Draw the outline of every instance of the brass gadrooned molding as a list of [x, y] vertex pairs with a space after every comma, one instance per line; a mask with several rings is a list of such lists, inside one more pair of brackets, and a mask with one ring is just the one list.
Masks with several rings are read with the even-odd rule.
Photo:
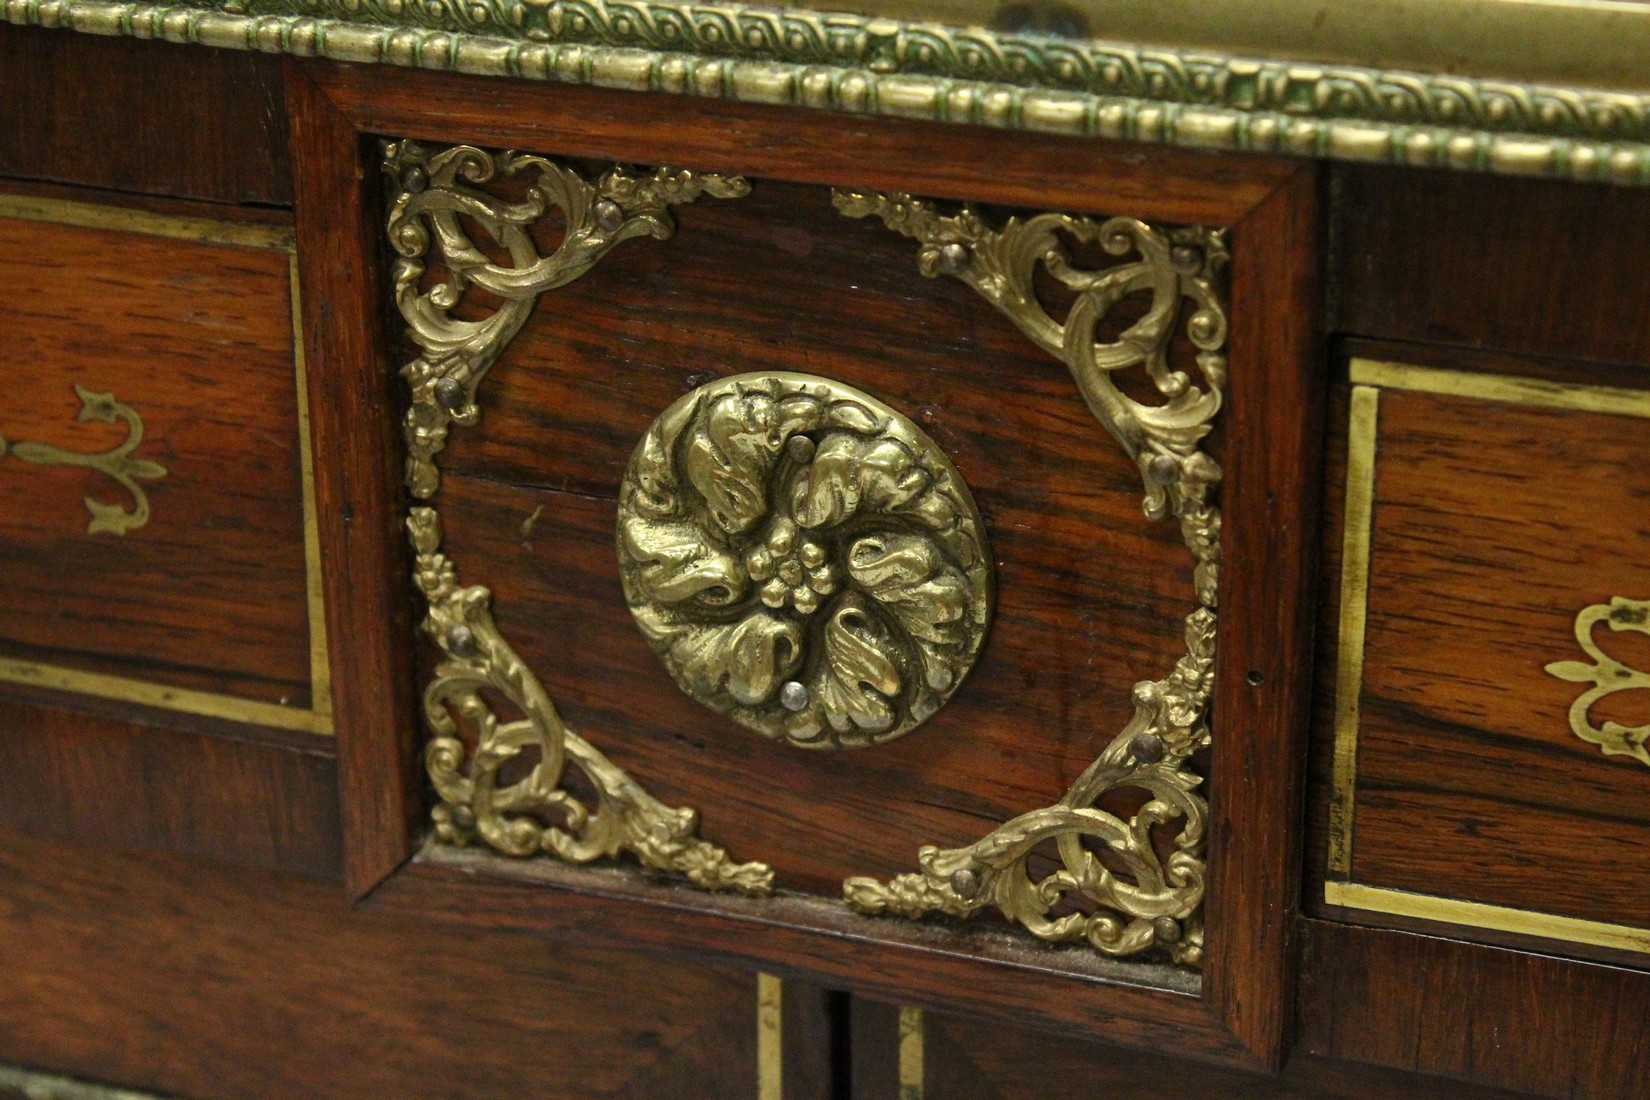
[[90, 496], [84, 497], [84, 504], [91, 516], [86, 530], [88, 534], [109, 534], [120, 536], [145, 526], [150, 518], [148, 496], [137, 480], [157, 480], [167, 476], [168, 471], [157, 462], [131, 457], [145, 437], [142, 418], [131, 406], [119, 401], [111, 393], [97, 393], [75, 383], [74, 390], [81, 403], [77, 421], [125, 422], [128, 437], [108, 451], [92, 453], [78, 452], [36, 442], [19, 441], [10, 443], [0, 435], [0, 458], [10, 455], [25, 462], [42, 466], [72, 466], [95, 470], [116, 482], [132, 496], [133, 506], [129, 510], [121, 505], [101, 502]]
[[851, 748], [876, 744], [906, 734], [938, 710], [966, 677], [987, 635], [993, 587], [992, 559], [978, 512], [962, 478], [936, 444], [910, 420], [868, 395], [844, 384], [811, 375], [771, 372], [733, 375], [702, 386], [677, 401], [654, 421], [635, 449], [621, 486], [617, 539], [623, 588], [636, 622], [684, 693], [764, 736], [809, 748]]
[[[1577, 642], [1594, 662], [1562, 661], [1548, 664], [1545, 671], [1561, 680], [1594, 685], [1575, 700], [1568, 713], [1571, 728], [1577, 737], [1600, 748], [1605, 755], [1626, 755], [1650, 766], [1650, 672], [1631, 668], [1605, 652], [1595, 637], [1595, 628], [1602, 622], [1614, 632], [1633, 631], [1650, 635], [1650, 602], [1613, 597], [1609, 604], [1596, 604], [1583, 609], [1576, 618], [1574, 633]], [[1644, 692], [1647, 722], [1630, 728], [1610, 719], [1597, 726], [1590, 715], [1593, 706], [1608, 696], [1631, 689]]]
[[[1596, 77], [1586, 71], [1589, 41], [1612, 17], [1642, 36], [1644, 15], [1619, 4], [1572, 4], [1568, 14], [1525, 0], [1478, 0], [1478, 12], [1452, 3], [1454, 26], [1467, 27], [1480, 47], [1498, 42], [1496, 28], [1533, 15], [1519, 41], [1547, 42], [1568, 28], [1563, 55], [1581, 62], [1551, 70], [1536, 56], [1524, 67], [1496, 48], [1494, 75], [1463, 73], [1453, 42], [1354, 62], [1313, 54], [1309, 42], [1272, 55], [1259, 46], [1234, 52], [1225, 42], [1258, 40], [1214, 33], [1222, 12], [1200, 6], [1198, 45], [1169, 42], [1141, 46], [1142, 38], [1113, 40], [1008, 28], [1026, 5], [1005, 6], [993, 25], [723, 3], [641, 0], [207, 0], [196, 3], [151, 3], [126, 0], [0, 0], [0, 12], [13, 23], [368, 63], [669, 93], [1149, 143], [1641, 185], [1650, 184], [1650, 94], [1623, 75], [1635, 72], [1630, 49], [1590, 51], [1611, 61]], [[1364, 58], [1370, 37], [1354, 28], [1338, 53]], [[1262, 5], [1226, 5], [1247, 35]], [[1322, 5], [1299, 14], [1316, 29]]]
[[[918, 268], [926, 277], [952, 276], [972, 287], [1038, 345], [1066, 364], [1084, 400], [1140, 470], [1148, 519], [1177, 519], [1191, 556], [1197, 608], [1185, 619], [1186, 652], [1166, 678], [1133, 685], [1134, 717], [1054, 805], [1021, 814], [969, 846], [944, 850], [928, 845], [917, 853], [918, 870], [885, 882], [856, 876], [843, 884], [847, 904], [865, 914], [973, 916], [991, 907], [1046, 941], [1085, 942], [1102, 953], [1126, 957], [1158, 949], [1183, 966], [1202, 965], [1207, 806], [1191, 756], [1211, 743], [1207, 714], [1213, 683], [1220, 517], [1213, 495], [1223, 471], [1200, 447], [1221, 407], [1226, 373], [1226, 234], [1203, 227], [1159, 227], [1129, 218], [1096, 219], [1055, 213], [1010, 218], [997, 227], [968, 205], [948, 214], [931, 202], [906, 195], [837, 190], [833, 201], [848, 217], [878, 216], [888, 227], [919, 242]], [[1098, 330], [1120, 300], [1145, 295], [1146, 311], [1112, 341], [1101, 341]], [[1064, 319], [1056, 321], [1035, 290], [1039, 269], [1074, 297]], [[1157, 400], [1130, 396], [1112, 377], [1124, 370], [1141, 370]], [[1170, 362], [1171, 343], [1180, 334], [1192, 345], [1198, 380]], [[1097, 248], [1119, 262], [1092, 269], [1076, 262], [1070, 242]], [[1115, 791], [1131, 795], [1140, 807], [1127, 815], [1099, 804]], [[1039, 856], [1051, 844], [1059, 858], [1051, 864]]]
[[[480, 419], [476, 388], [531, 313], [539, 294], [577, 279], [618, 243], [639, 236], [667, 239], [675, 229], [667, 207], [708, 194], [730, 197], [747, 193], [745, 180], [663, 168], [640, 172], [615, 167], [593, 183], [569, 167], [541, 157], [398, 141], [384, 144], [384, 165], [393, 194], [386, 233], [397, 254], [394, 296], [420, 354], [401, 371], [413, 394], [405, 425], [408, 488], [421, 500], [435, 497], [440, 487], [439, 455], [452, 424], [473, 425]], [[435, 507], [411, 508], [406, 527], [416, 556], [414, 579], [428, 606], [422, 629], [443, 655], [425, 688], [426, 769], [440, 801], [432, 810], [436, 841], [463, 847], [479, 839], [498, 853], [518, 857], [546, 855], [579, 864], [627, 853], [649, 868], [683, 875], [696, 887], [761, 895], [771, 892], [773, 872], [761, 863], [735, 863], [723, 849], [699, 838], [696, 810], [665, 806], [562, 721], [545, 689], [496, 628], [487, 587], [459, 585], [456, 565], [441, 551], [442, 527]], [[548, 257], [538, 254], [530, 229], [555, 209], [565, 221], [561, 243]], [[485, 317], [467, 321], [451, 314], [471, 287], [487, 291], [499, 304]], [[511, 264], [496, 263], [467, 235], [466, 222], [477, 225], [508, 253]], [[526, 198], [503, 199], [484, 185], [521, 176]], [[566, 787], [569, 768], [581, 773], [582, 797]], [[429, 265], [438, 264], [443, 277], [426, 285]]]

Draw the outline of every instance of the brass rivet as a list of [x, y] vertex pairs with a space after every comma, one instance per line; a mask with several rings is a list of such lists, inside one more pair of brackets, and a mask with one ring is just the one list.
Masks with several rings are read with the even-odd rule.
[[433, 393], [436, 404], [450, 412], [455, 412], [463, 407], [466, 401], [464, 386], [457, 379], [450, 377], [443, 377], [434, 384]]
[[476, 819], [473, 811], [469, 806], [459, 805], [453, 807], [451, 816], [454, 823], [465, 830], [475, 827]]
[[1163, 759], [1166, 749], [1163, 739], [1155, 733], [1143, 732], [1133, 738], [1130, 745], [1131, 754], [1137, 761], [1147, 764], [1155, 763]]
[[809, 692], [805, 685], [797, 681], [788, 681], [780, 688], [780, 701], [785, 708], [793, 712], [799, 712], [805, 709], [809, 703]]
[[1170, 944], [1176, 943], [1182, 938], [1182, 931], [1178, 921], [1171, 917], [1165, 916], [1160, 916], [1153, 921], [1153, 927], [1156, 939], [1161, 943]]
[[1173, 455], [1167, 454], [1156, 454], [1147, 463], [1147, 474], [1156, 484], [1166, 486], [1174, 483], [1179, 480], [1181, 469], [1179, 460]]
[[786, 448], [788, 455], [797, 462], [805, 464], [811, 462], [816, 452], [816, 445], [812, 439], [805, 435], [794, 435], [787, 441]]
[[1183, 274], [1197, 274], [1204, 266], [1204, 251], [1196, 245], [1183, 244], [1173, 246], [1170, 251], [1170, 265], [1177, 272]]
[[980, 877], [975, 870], [968, 868], [962, 868], [952, 873], [949, 880], [951, 888], [958, 896], [967, 899], [971, 899], [978, 893], [980, 886]]
[[475, 637], [471, 629], [465, 625], [459, 624], [449, 628], [446, 633], [446, 646], [449, 652], [458, 657], [465, 658], [473, 656], [477, 651], [477, 645]]
[[614, 201], [607, 199], [602, 199], [595, 204], [593, 213], [597, 225], [603, 230], [609, 233], [615, 232], [624, 224], [624, 214], [622, 208]]
[[967, 269], [971, 259], [970, 251], [967, 246], [956, 242], [944, 244], [939, 251], [939, 268], [947, 274], [956, 275]]

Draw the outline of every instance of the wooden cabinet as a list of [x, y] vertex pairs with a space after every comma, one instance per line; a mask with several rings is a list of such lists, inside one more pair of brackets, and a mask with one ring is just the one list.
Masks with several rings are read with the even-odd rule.
[[[1646, 193], [1631, 188], [1323, 162], [1355, 148], [1349, 113], [1312, 143], [1257, 113], [1230, 134], [1194, 107], [1168, 117], [1038, 85], [947, 84], [948, 125], [919, 110], [937, 62], [911, 43], [853, 73], [662, 52], [647, 92], [624, 89], [636, 45], [585, 47], [576, 19], [505, 51], [484, 34], [436, 52], [420, 31], [224, 10], [190, 23], [194, 39], [249, 34], [292, 59], [5, 27], [0, 88], [19, 107], [0, 132], [0, 267], [20, 294], [13, 400], [0, 407], [0, 830], [0, 1095], [72, 1078], [167, 1096], [553, 1096], [960, 1100], [1078, 1095], [1637, 1097], [1646, 1089], [1643, 839], [1642, 646], [1646, 325], [1633, 309]], [[1487, 122], [1484, 168], [1526, 165]], [[1431, 131], [1409, 129], [1402, 149], [1424, 161]]]

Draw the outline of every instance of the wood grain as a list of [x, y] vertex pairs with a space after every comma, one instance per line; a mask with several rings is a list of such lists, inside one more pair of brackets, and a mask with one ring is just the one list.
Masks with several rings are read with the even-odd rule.
[[[652, 1100], [755, 1096], [755, 976], [701, 963], [662, 963], [642, 955], [547, 944], [517, 935], [475, 929], [455, 937], [450, 929], [351, 910], [335, 888], [164, 858], [133, 855], [8, 832], [0, 846], [0, 940], [6, 944], [0, 992], [0, 1059], [177, 1096], [337, 1100], [390, 1096], [488, 1100], [517, 1095]], [[810, 1035], [793, 1017], [796, 1041]], [[793, 1100], [828, 1100], [818, 1091]]]
[[380, 208], [364, 140], [294, 63], [288, 64], [287, 92], [296, 165], [295, 207], [315, 474], [320, 549], [322, 554], [345, 837], [347, 886], [356, 896], [366, 893], [408, 857], [423, 811], [411, 673], [413, 627], [400, 472], [398, 409], [381, 310], [384, 282], [376, 213]]
[[[42, 696], [32, 701], [0, 700], [0, 826], [63, 835], [114, 848], [143, 848], [274, 870], [307, 878], [336, 880], [342, 876], [335, 764], [324, 738], [310, 737], [308, 745], [226, 736], [230, 729], [191, 730], [168, 728], [180, 717], [169, 713], [136, 711], [127, 704], [89, 704], [69, 709]], [[0, 978], [0, 1001], [6, 995]]]
[[[1366, 1062], [1564, 1100], [1639, 1100], [1650, 1083], [1650, 1036], [1643, 1006], [1650, 1002], [1650, 974], [1399, 932], [1311, 921], [1304, 924], [1306, 934], [1301, 993], [1301, 1050], [1318, 1056]], [[1471, 1095], [1464, 1087], [1451, 1086], [1433, 1095]]]
[[[1609, 758], [1571, 732], [1566, 711], [1586, 686], [1566, 683], [1543, 671], [1551, 660], [1586, 660], [1573, 638], [1574, 616], [1589, 604], [1650, 593], [1650, 574], [1620, 547], [1650, 538], [1650, 479], [1642, 475], [1639, 420], [1384, 389], [1377, 435], [1376, 499], [1359, 742], [1353, 881], [1620, 924], [1642, 924], [1650, 872], [1621, 854], [1650, 842], [1650, 769], [1626, 758]], [[1627, 658], [1636, 651], [1603, 630], [1601, 642]], [[1629, 702], [1619, 702], [1617, 717], [1631, 724]]]
[[[1158, 1100], [1163, 1097], [1208, 1097], [1223, 1100], [1409, 1100], [1413, 1097], [1448, 1097], [1452, 1100], [1513, 1100], [1526, 1095], [1386, 1069], [1375, 1069], [1313, 1057], [1294, 1058], [1277, 1077], [1203, 1066], [1159, 1054], [1116, 1050], [1106, 1046], [1004, 1027], [954, 1015], [925, 1012], [923, 1023], [925, 1095], [936, 1100], [1040, 1100], [1077, 1094], [1103, 1096], [1111, 1100]], [[894, 1009], [857, 1000], [854, 1005], [856, 1067], [865, 1059], [877, 1072], [861, 1074], [855, 1100], [900, 1100], [887, 1051], [898, 1019]]]
[[1362, 166], [1336, 167], [1331, 280], [1337, 305], [1333, 329], [1349, 335], [1642, 365], [1650, 362], [1650, 325], [1640, 304], [1650, 293], [1650, 274], [1640, 258], [1650, 249], [1650, 193], [1637, 189], [1491, 177], [1448, 171]]
[[1186, 152], [1153, 146], [1023, 133], [1008, 138], [996, 130], [700, 99], [315, 61], [305, 67], [362, 131], [433, 140], [530, 149], [607, 160], [635, 160], [802, 182], [835, 184], [1006, 204], [1103, 212], [1143, 210], [1162, 220], [1224, 224], [1237, 220], [1300, 169], [1299, 161], [1266, 156]]
[[290, 205], [291, 195], [279, 61], [257, 53], [67, 33], [53, 29], [0, 25], [0, 152], [0, 175], [218, 202]]
[[141, 483], [152, 509], [148, 525], [122, 535], [89, 534], [86, 497], [132, 510], [134, 498], [112, 479], [87, 467], [30, 465], [13, 453], [0, 458], [0, 570], [7, 578], [7, 599], [0, 609], [0, 653], [13, 658], [309, 709], [311, 701], [308, 598], [288, 253], [283, 250], [222, 245], [0, 217], [0, 267], [32, 290], [13, 309], [8, 351], [29, 368], [12, 378], [10, 400], [0, 414], [0, 433], [13, 448], [27, 440], [87, 454], [109, 450], [127, 438], [128, 425], [77, 421], [82, 406], [74, 387], [112, 394], [143, 417], [144, 440], [132, 457], [161, 463], [168, 476]]

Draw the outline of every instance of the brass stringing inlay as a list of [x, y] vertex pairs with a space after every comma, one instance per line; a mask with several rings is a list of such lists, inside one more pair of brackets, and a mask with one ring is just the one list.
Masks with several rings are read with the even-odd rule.
[[[1579, 612], [1575, 625], [1575, 639], [1594, 662], [1564, 661], [1547, 664], [1546, 671], [1559, 679], [1577, 683], [1590, 683], [1594, 686], [1577, 698], [1570, 708], [1569, 718], [1572, 731], [1584, 741], [1599, 746], [1605, 755], [1628, 755], [1650, 766], [1650, 718], [1644, 724], [1630, 728], [1608, 719], [1600, 726], [1594, 725], [1590, 715], [1591, 708], [1602, 699], [1617, 692], [1636, 689], [1650, 693], [1650, 673], [1630, 668], [1605, 653], [1594, 637], [1594, 627], [1605, 622], [1613, 632], [1634, 631], [1650, 635], [1650, 602], [1614, 597], [1608, 605], [1592, 605]], [[1650, 702], [1649, 693], [1643, 699]]]
[[992, 589], [992, 567], [983, 527], [965, 483], [936, 445], [910, 421], [862, 392], [819, 377], [777, 372], [733, 376], [699, 387], [661, 414], [637, 446], [622, 483], [618, 525], [621, 577], [635, 620], [685, 693], [758, 733], [805, 747], [833, 749], [871, 745], [903, 735], [937, 711], [967, 674], [985, 637]]
[[[435, 150], [410, 141], [386, 143], [385, 166], [395, 192], [387, 233], [398, 255], [394, 276], [396, 300], [421, 354], [402, 369], [414, 399], [406, 420], [407, 482], [415, 497], [428, 500], [440, 486], [436, 459], [451, 425], [477, 423], [476, 386], [528, 318], [540, 294], [577, 279], [619, 242], [642, 235], [664, 240], [675, 230], [667, 207], [709, 195], [731, 198], [748, 192], [745, 180], [662, 168], [643, 174], [616, 167], [594, 183], [546, 158], [460, 146]], [[547, 854], [575, 863], [629, 853], [648, 867], [682, 874], [696, 886], [761, 895], [771, 890], [772, 871], [762, 863], [735, 864], [721, 848], [697, 838], [697, 812], [661, 804], [562, 722], [542, 685], [500, 635], [491, 618], [488, 588], [459, 586], [455, 565], [440, 551], [441, 525], [435, 508], [417, 507], [407, 521], [416, 557], [416, 582], [430, 605], [423, 629], [443, 653], [423, 696], [430, 734], [425, 763], [440, 800], [433, 813], [438, 841], [464, 846], [478, 837], [498, 852], [519, 857]], [[554, 208], [566, 218], [562, 242], [550, 256], [540, 256], [529, 230]], [[494, 312], [480, 321], [459, 320], [450, 313], [472, 286], [503, 300]], [[510, 266], [494, 264], [468, 235], [460, 217], [470, 219], [509, 253]], [[526, 201], [511, 203], [480, 188], [500, 176], [529, 179]], [[592, 792], [591, 805], [563, 788], [568, 765], [579, 769]], [[445, 278], [422, 290], [431, 244], [437, 244]], [[496, 693], [521, 715], [506, 720], [488, 699]]]
[[[1067, 365], [1088, 406], [1139, 467], [1145, 486], [1144, 511], [1149, 519], [1177, 518], [1194, 560], [1193, 579], [1199, 606], [1186, 619], [1187, 653], [1166, 678], [1134, 685], [1135, 716], [1055, 805], [1020, 815], [969, 847], [945, 850], [925, 846], [918, 854], [919, 871], [883, 883], [865, 877], [847, 880], [844, 897], [860, 912], [969, 917], [991, 905], [1047, 941], [1085, 941], [1101, 952], [1122, 957], [1161, 947], [1179, 964], [1201, 964], [1207, 805], [1188, 759], [1211, 741], [1206, 714], [1212, 686], [1220, 517], [1212, 496], [1222, 470], [1200, 447], [1220, 407], [1226, 368], [1225, 233], [1200, 227], [1159, 228], [1129, 218], [1096, 219], [1051, 213], [1010, 219], [995, 229], [970, 206], [945, 216], [932, 203], [906, 195], [838, 191], [835, 205], [850, 217], [878, 216], [888, 227], [920, 242], [919, 270], [929, 277], [951, 275], [973, 287], [1039, 345]], [[1149, 293], [1151, 306], [1113, 343], [1098, 342], [1095, 330], [1122, 297]], [[1076, 297], [1063, 323], [1050, 316], [1033, 289], [1039, 265]], [[1169, 364], [1169, 343], [1179, 329], [1191, 340], [1206, 390]], [[1075, 266], [1066, 239], [1134, 259], [1092, 272]], [[1139, 402], [1116, 387], [1113, 372], [1143, 368], [1162, 402]], [[1148, 795], [1145, 804], [1128, 819], [1096, 807], [1102, 795], [1128, 787]], [[1046, 841], [1059, 851], [1059, 869], [1037, 875], [1029, 858]], [[1154, 844], [1154, 832], [1168, 822], [1179, 822], [1165, 859]], [[1090, 847], [1108, 852], [1110, 867]]]
[[109, 451], [97, 453], [75, 452], [36, 442], [9, 443], [0, 435], [0, 458], [9, 454], [25, 462], [45, 466], [74, 466], [92, 469], [112, 479], [129, 492], [133, 499], [133, 508], [129, 511], [120, 505], [100, 502], [88, 495], [83, 502], [92, 517], [86, 529], [88, 534], [106, 533], [121, 536], [146, 525], [150, 517], [148, 497], [136, 479], [159, 480], [169, 472], [157, 462], [131, 457], [144, 438], [144, 427], [141, 417], [131, 406], [116, 400], [112, 394], [93, 392], [77, 384], [73, 387], [82, 404], [76, 420], [83, 422], [94, 420], [110, 423], [122, 420], [128, 428], [127, 438]]

